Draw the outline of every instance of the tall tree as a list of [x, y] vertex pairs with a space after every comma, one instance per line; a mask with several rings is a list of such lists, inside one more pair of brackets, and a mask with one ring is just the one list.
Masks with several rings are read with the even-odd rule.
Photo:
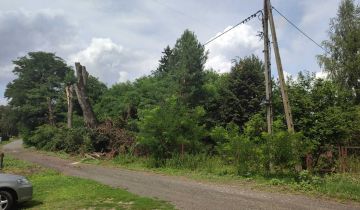
[[26, 129], [30, 129], [31, 130], [44, 123], [55, 124], [56, 120], [56, 115], [54, 108], [57, 104], [62, 91], [64, 91], [64, 79], [70, 69], [61, 58], [56, 56], [54, 53], [40, 52], [31, 52], [26, 56], [22, 57], [12, 62], [16, 65], [13, 71], [17, 78], [7, 85], [7, 88], [4, 95], [9, 99], [9, 105], [13, 107], [17, 107], [21, 114], [21, 120]]
[[219, 117], [223, 123], [233, 122], [242, 127], [250, 118], [254, 114], [260, 111], [262, 102], [264, 98], [265, 89], [264, 82], [264, 66], [261, 60], [253, 54], [252, 56], [237, 60], [234, 61], [234, 65], [231, 70], [225, 83], [224, 86], [221, 90], [221, 96], [219, 99]]
[[204, 66], [207, 59], [207, 54], [204, 47], [197, 39], [194, 33], [188, 30], [185, 30], [181, 37], [177, 41], [173, 49], [171, 58], [169, 62], [170, 74], [175, 80], [178, 85], [178, 91], [179, 95], [183, 102], [191, 107], [194, 107], [200, 104], [204, 95], [203, 92], [204, 76]]
[[159, 61], [159, 65], [157, 69], [153, 72], [155, 74], [153, 75], [159, 76], [163, 75], [169, 72], [169, 65], [170, 59], [172, 55], [172, 49], [168, 46], [167, 46], [162, 53], [163, 55]]
[[356, 5], [353, 0], [343, 0], [339, 7], [337, 17], [332, 19], [330, 23], [330, 29], [329, 31], [330, 39], [323, 42], [323, 45], [328, 52], [328, 54], [318, 56], [319, 62], [329, 74], [330, 78], [337, 82], [341, 87], [353, 90], [357, 103], [360, 103], [360, 26], [360, 7]]

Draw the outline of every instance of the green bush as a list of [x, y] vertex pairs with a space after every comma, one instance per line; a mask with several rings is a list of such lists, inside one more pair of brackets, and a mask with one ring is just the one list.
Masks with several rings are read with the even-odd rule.
[[32, 132], [24, 138], [24, 143], [28, 146], [33, 146], [39, 149], [50, 151], [63, 151], [69, 153], [82, 153], [92, 151], [93, 147], [90, 133], [91, 132], [84, 128], [70, 128], [72, 129], [57, 127], [48, 125], [44, 125], [36, 128], [36, 130]]
[[284, 172], [284, 170], [294, 170], [296, 165], [301, 163], [301, 158], [304, 154], [303, 150], [303, 146], [301, 145], [301, 141], [303, 137], [301, 133], [292, 134], [286, 131], [276, 131], [271, 135], [263, 134], [263, 138], [265, 139], [264, 150], [267, 150], [264, 155], [264, 156], [272, 166], [272, 170], [276, 172]]
[[[226, 128], [219, 126], [213, 128], [210, 133], [210, 137], [216, 142], [216, 152], [228, 163], [236, 164], [238, 175], [260, 174], [263, 173], [295, 173], [295, 166], [301, 162], [301, 158], [305, 153], [307, 146], [304, 142], [303, 135], [300, 133], [291, 134], [281, 128], [275, 128], [272, 135], [263, 132], [265, 127], [261, 115], [256, 115], [244, 126], [244, 130], [241, 134], [239, 127], [232, 123], [228, 124]], [[278, 121], [273, 124], [280, 124]]]
[[232, 163], [237, 166], [237, 170], [239, 175], [245, 175], [250, 172], [254, 172], [258, 171], [262, 166], [261, 162], [258, 162], [261, 160], [262, 152], [256, 144], [249, 136], [245, 135], [240, 135], [239, 127], [236, 125], [231, 123], [225, 128], [219, 126], [214, 128], [210, 133], [211, 138], [215, 140], [217, 144], [216, 149], [219, 155], [228, 163]]
[[191, 110], [184, 105], [175, 97], [171, 97], [164, 102], [161, 106], [156, 106], [150, 109], [144, 110], [140, 113], [140, 118], [138, 124], [139, 129], [138, 138], [139, 147], [147, 153], [154, 157], [159, 165], [164, 164], [164, 160], [170, 158], [174, 155], [182, 153], [184, 148], [184, 153], [195, 154], [199, 152], [203, 149], [201, 140], [205, 135], [205, 131], [204, 126], [199, 125], [200, 118], [204, 115], [204, 110], [200, 107]]
[[57, 128], [53, 126], [47, 125], [43, 125], [38, 127], [32, 132], [31, 132], [24, 136], [24, 143], [28, 146], [33, 146], [37, 148], [37, 149], [41, 149], [45, 147], [49, 148], [50, 147], [46, 145], [51, 143], [53, 138], [57, 132]]
[[83, 128], [74, 128], [72, 129], [66, 129], [65, 132], [66, 133], [62, 150], [68, 153], [79, 153], [89, 152], [93, 150], [94, 150], [90, 133], [87, 129]]

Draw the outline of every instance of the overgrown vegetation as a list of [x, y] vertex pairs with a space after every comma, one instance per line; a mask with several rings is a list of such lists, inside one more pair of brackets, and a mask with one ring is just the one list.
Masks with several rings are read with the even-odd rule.
[[[124, 161], [137, 159], [147, 161], [147, 165], [153, 167], [171, 167], [194, 170], [205, 167], [208, 172], [229, 174], [240, 176], [289, 176], [294, 179], [302, 175], [301, 168], [309, 167], [310, 173], [318, 174], [339, 172], [339, 146], [359, 146], [360, 128], [360, 106], [359, 102], [360, 72], [359, 58], [360, 42], [359, 38], [360, 8], [351, 0], [345, 0], [340, 3], [338, 17], [331, 20], [330, 40], [323, 42], [328, 52], [319, 56], [319, 62], [329, 74], [329, 78], [321, 79], [308, 72], [300, 72], [296, 78], [288, 78], [287, 84], [296, 133], [288, 133], [285, 127], [280, 89], [277, 81], [273, 80], [274, 131], [273, 135], [266, 134], [263, 62], [254, 55], [236, 59], [229, 73], [220, 74], [204, 67], [208, 53], [192, 31], [186, 30], [172, 47], [166, 46], [158, 67], [151, 75], [140, 78], [132, 82], [120, 83], [108, 88], [94, 77], [83, 78], [76, 81], [73, 68], [67, 66], [63, 60], [51, 53], [33, 52], [15, 61], [14, 73], [18, 77], [7, 86], [5, 95], [9, 100], [9, 105], [1, 109], [1, 131], [4, 136], [16, 135], [20, 131], [26, 145], [45, 150], [73, 153], [106, 152], [117, 159], [125, 157]], [[86, 97], [78, 95], [71, 101], [65, 94], [65, 88], [81, 83], [85, 86]], [[347, 165], [349, 171], [353, 173], [359, 172], [359, 155], [355, 152]], [[89, 126], [87, 113], [96, 113], [91, 118], [97, 122]], [[66, 118], [73, 115], [72, 127], [65, 126]], [[67, 108], [69, 103], [74, 101], [74, 111], [69, 114]], [[324, 180], [336, 179], [341, 175], [333, 175]], [[213, 164], [220, 166], [231, 171], [219, 170]], [[89, 106], [80, 105], [78, 101], [85, 101]], [[313, 181], [308, 185], [315, 185]]]

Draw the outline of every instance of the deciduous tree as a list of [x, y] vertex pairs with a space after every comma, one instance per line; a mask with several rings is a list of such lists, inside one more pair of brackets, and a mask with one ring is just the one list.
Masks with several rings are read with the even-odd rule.
[[329, 40], [322, 42], [327, 52], [323, 55], [318, 56], [319, 62], [329, 74], [330, 78], [337, 82], [341, 87], [352, 90], [356, 96], [356, 102], [360, 104], [360, 7], [355, 4], [353, 0], [343, 0], [340, 5], [337, 16], [331, 20], [329, 34], [330, 35]]
[[17, 60], [13, 61], [15, 67], [13, 72], [17, 78], [7, 85], [5, 95], [9, 100], [9, 105], [18, 109], [21, 114], [21, 122], [26, 128], [31, 130], [40, 125], [46, 123], [54, 125], [56, 121], [56, 114], [54, 108], [58, 103], [65, 86], [64, 79], [70, 69], [62, 59], [53, 53], [41, 52], [31, 52], [26, 56], [22, 57]]

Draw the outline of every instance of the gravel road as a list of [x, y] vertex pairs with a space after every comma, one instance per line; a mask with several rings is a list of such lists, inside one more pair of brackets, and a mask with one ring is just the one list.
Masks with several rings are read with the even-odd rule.
[[67, 175], [91, 179], [110, 186], [123, 188], [133, 193], [143, 196], [152, 197], [171, 202], [179, 209], [194, 209], [198, 210], [205, 209], [227, 210], [236, 209], [317, 209], [360, 209], [360, 203], [346, 203], [346, 204], [299, 195], [293, 195], [277, 193], [263, 192], [250, 189], [247, 187], [202, 183], [185, 178], [168, 176], [147, 172], [141, 172], [123, 169], [113, 168], [95, 165], [83, 164], [72, 164], [72, 160], [65, 160], [58, 158], [23, 149], [21, 139], [8, 144], [3, 147], [4, 152], [17, 158], [39, 164], [46, 167], [55, 169]]

